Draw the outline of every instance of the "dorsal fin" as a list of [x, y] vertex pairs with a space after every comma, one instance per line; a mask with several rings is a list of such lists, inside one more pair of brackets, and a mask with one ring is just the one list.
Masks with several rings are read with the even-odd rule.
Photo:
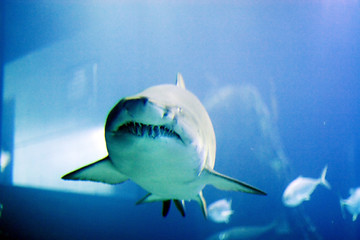
[[181, 74], [182, 73], [177, 73], [176, 84], [178, 87], [185, 89], [185, 85], [184, 80]]

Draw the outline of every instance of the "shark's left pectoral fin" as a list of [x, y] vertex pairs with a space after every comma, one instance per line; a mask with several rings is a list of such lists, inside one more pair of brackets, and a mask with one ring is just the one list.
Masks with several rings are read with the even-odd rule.
[[69, 180], [83, 180], [107, 183], [108, 184], [118, 184], [128, 180], [128, 177], [122, 174], [115, 169], [111, 161], [108, 156], [96, 162], [83, 167], [79, 169], [69, 173], [63, 176], [62, 179]]
[[217, 188], [221, 190], [232, 191], [240, 191], [248, 193], [263, 195], [267, 195], [266, 193], [258, 189], [243, 182], [241, 182], [235, 179], [219, 173], [211, 169], [204, 169], [202, 173], [205, 185], [206, 184], [210, 184]]

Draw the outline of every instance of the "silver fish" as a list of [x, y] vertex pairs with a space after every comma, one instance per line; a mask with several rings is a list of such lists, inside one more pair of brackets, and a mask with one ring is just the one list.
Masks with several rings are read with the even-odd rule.
[[352, 220], [354, 221], [356, 220], [358, 215], [360, 212], [360, 187], [359, 187], [355, 189], [350, 189], [350, 196], [346, 199], [340, 199], [341, 211], [342, 209], [343, 216], [345, 216], [344, 209], [345, 208], [346, 208], [348, 212], [352, 214]]
[[290, 207], [295, 207], [299, 205], [304, 201], [306, 201], [310, 200], [310, 196], [318, 185], [320, 184], [324, 186], [329, 189], [331, 189], [330, 185], [325, 178], [326, 176], [327, 170], [327, 166], [325, 166], [319, 179], [307, 178], [300, 176], [294, 180], [288, 185], [283, 194], [282, 199], [283, 202], [285, 206]]

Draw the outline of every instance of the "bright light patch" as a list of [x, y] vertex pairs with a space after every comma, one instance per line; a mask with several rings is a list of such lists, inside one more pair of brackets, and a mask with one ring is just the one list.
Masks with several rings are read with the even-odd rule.
[[56, 138], [52, 137], [44, 138], [41, 140], [28, 145], [15, 148], [15, 155], [13, 175], [13, 183], [20, 186], [33, 187], [56, 190], [62, 190], [87, 193], [112, 194], [114, 187], [109, 185], [97, 183], [69, 181], [61, 180], [61, 176], [72, 170], [80, 167], [90, 162], [98, 160], [107, 155], [103, 130], [103, 126], [84, 130], [74, 131], [67, 133], [60, 134]]

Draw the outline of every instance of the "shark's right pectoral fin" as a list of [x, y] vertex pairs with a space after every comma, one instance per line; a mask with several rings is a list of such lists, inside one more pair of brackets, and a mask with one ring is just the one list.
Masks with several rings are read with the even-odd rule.
[[69, 180], [83, 180], [107, 183], [108, 184], [118, 184], [128, 180], [128, 177], [122, 174], [115, 169], [109, 157], [108, 156], [98, 161], [83, 167], [79, 169], [69, 173], [63, 176], [62, 179]]
[[239, 181], [235, 179], [219, 173], [211, 169], [204, 169], [202, 173], [204, 181], [206, 184], [210, 184], [217, 188], [221, 190], [232, 191], [240, 191], [248, 193], [263, 195], [267, 195], [266, 193], [256, 188], [245, 183]]

